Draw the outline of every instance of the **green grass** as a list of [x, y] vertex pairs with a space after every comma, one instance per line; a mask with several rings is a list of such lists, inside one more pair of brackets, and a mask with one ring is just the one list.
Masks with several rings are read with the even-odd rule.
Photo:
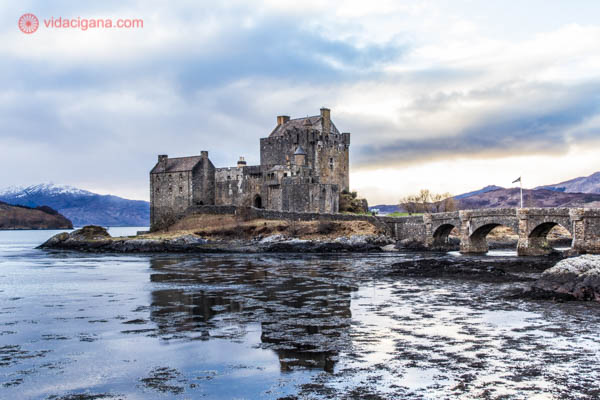
[[396, 217], [413, 216], [417, 216], [424, 215], [421, 213], [415, 213], [411, 214], [404, 212], [405, 213], [399, 212], [396, 212], [388, 214], [385, 216], [392, 217]]
[[340, 213], [342, 214], [353, 215], [365, 215], [370, 216], [373, 214], [370, 212], [354, 212], [344, 211]]

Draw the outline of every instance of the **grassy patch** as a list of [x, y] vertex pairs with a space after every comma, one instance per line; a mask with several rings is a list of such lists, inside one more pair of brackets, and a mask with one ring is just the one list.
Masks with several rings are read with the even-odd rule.
[[420, 213], [416, 213], [410, 214], [406, 212], [395, 212], [391, 213], [384, 216], [393, 217], [397, 217], [414, 216], [420, 216], [424, 214]]

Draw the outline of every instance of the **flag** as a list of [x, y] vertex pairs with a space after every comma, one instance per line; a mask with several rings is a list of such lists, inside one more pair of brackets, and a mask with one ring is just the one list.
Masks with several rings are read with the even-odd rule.
[[521, 182], [521, 177], [519, 177], [519, 178], [513, 181], [512, 183]]

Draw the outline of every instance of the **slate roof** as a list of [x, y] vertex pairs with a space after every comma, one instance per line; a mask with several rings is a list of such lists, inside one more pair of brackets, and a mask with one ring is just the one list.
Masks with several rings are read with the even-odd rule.
[[296, 150], [295, 149], [294, 155], [306, 155], [306, 153], [303, 148], [299, 145]]
[[[283, 136], [286, 131], [291, 130], [295, 128], [299, 129], [306, 129], [307, 127], [311, 127], [316, 130], [320, 132], [322, 129], [321, 118], [320, 114], [316, 116], [311, 116], [293, 119], [291, 119], [285, 123], [280, 125], [276, 126], [268, 137]], [[331, 122], [331, 129], [330, 133], [340, 134], [339, 133], [333, 122]]]
[[168, 158], [166, 163], [162, 162], [158, 162], [151, 171], [151, 173], [160, 173], [181, 172], [190, 171], [201, 161], [201, 156], [188, 156], [190, 157]]

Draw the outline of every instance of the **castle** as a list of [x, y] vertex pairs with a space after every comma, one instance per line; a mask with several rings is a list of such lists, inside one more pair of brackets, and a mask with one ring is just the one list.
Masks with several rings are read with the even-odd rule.
[[350, 133], [340, 133], [332, 121], [329, 108], [321, 108], [319, 115], [302, 118], [292, 119], [288, 116], [278, 116], [276, 126], [267, 138], [260, 138], [260, 165], [248, 166], [242, 156], [235, 167], [215, 168], [205, 150], [198, 156], [170, 158], [166, 155], [159, 155], [157, 163], [150, 173], [151, 227], [158, 227], [184, 214], [194, 205], [221, 205], [250, 206], [280, 211], [338, 213], [340, 191], [349, 190], [349, 155]]

